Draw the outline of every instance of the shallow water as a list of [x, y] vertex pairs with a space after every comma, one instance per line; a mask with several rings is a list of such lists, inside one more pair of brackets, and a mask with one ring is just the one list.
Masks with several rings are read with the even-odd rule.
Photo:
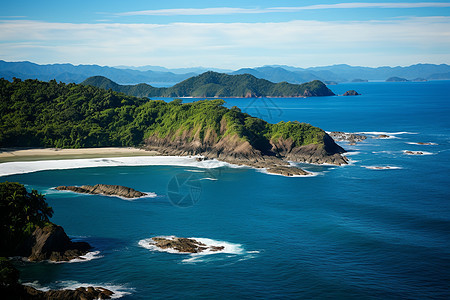
[[[47, 199], [55, 212], [52, 221], [63, 226], [70, 236], [91, 243], [98, 252], [98, 258], [83, 262], [58, 264], [21, 262], [22, 281], [43, 287], [65, 287], [86, 284], [106, 286], [122, 292], [123, 299], [174, 298], [369, 298], [448, 298], [450, 274], [450, 181], [447, 171], [450, 160], [450, 81], [401, 83], [355, 83], [329, 86], [335, 93], [342, 94], [349, 89], [356, 89], [362, 96], [295, 99], [228, 99], [226, 106], [237, 105], [244, 111], [273, 122], [293, 120], [305, 121], [329, 131], [363, 132], [391, 135], [390, 139], [369, 139], [354, 146], [341, 143], [349, 151], [351, 164], [343, 167], [299, 164], [317, 175], [312, 177], [292, 178], [268, 175], [254, 169], [222, 167], [206, 169], [200, 166], [122, 166], [43, 171], [2, 177], [1, 180], [18, 181], [47, 194]], [[199, 255], [168, 253], [142, 246], [143, 240], [156, 236], [170, 235], [208, 239], [228, 246], [226, 253]], [[125, 185], [141, 191], [156, 193], [156, 197], [127, 201], [120, 198], [59, 192], [50, 188], [59, 185], [80, 185], [98, 183]], [[432, 155], [405, 155], [404, 150], [428, 152]], [[437, 145], [417, 145], [416, 142], [431, 142]]]

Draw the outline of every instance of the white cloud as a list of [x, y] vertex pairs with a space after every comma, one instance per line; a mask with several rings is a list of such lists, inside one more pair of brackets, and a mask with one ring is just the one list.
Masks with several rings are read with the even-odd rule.
[[258, 8], [239, 8], [227, 7], [205, 8], [187, 8], [165, 9], [134, 11], [118, 13], [115, 15], [122, 16], [136, 16], [140, 15], [161, 16], [196, 15], [194, 16], [207, 15], [220, 15], [243, 14], [281, 13], [286, 12], [295, 12], [305, 10], [337, 9], [377, 8], [382, 8], [386, 9], [393, 8], [441, 8], [450, 7], [450, 3], [438, 2], [405, 2], [393, 3], [389, 2], [373, 3], [356, 2], [353, 3], [324, 4], [294, 7], [280, 7]]
[[6, 60], [30, 60], [40, 63], [68, 62], [77, 63], [89, 63], [107, 65], [143, 65], [150, 64], [171, 67], [185, 67], [201, 65], [215, 67], [233, 68], [271, 64], [283, 64], [305, 66], [345, 63], [363, 65], [406, 65], [420, 62], [445, 63], [450, 62], [450, 17], [424, 17], [382, 21], [351, 21], [333, 22], [311, 21], [296, 21], [273, 23], [192, 23], [152, 24], [126, 24], [114, 23], [88, 24], [54, 23], [18, 20], [14, 21], [0, 21], [0, 58]]

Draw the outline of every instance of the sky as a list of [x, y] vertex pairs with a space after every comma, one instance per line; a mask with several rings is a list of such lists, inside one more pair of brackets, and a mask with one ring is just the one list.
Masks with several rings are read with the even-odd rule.
[[82, 64], [141, 66], [150, 65], [172, 68], [203, 67], [234, 69], [267, 65], [286, 65], [298, 67], [308, 67], [341, 64], [376, 67], [381, 66], [406, 66], [419, 63], [450, 64], [450, 1], [397, 1], [369, 0], [358, 2], [340, 0], [217, 1], [213, 0], [193, 1], [127, 1], [103, 0], [55, 1], [51, 0], [37, 1], [14, 0], [2, 3], [0, 14], [0, 60], [11, 61], [29, 61], [41, 64], [65, 63]]

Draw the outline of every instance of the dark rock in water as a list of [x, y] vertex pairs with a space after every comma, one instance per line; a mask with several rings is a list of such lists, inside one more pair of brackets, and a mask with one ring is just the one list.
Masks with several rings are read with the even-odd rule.
[[187, 238], [181, 238], [177, 237], [169, 238], [157, 237], [153, 237], [152, 240], [154, 245], [162, 249], [172, 249], [176, 250], [180, 252], [189, 253], [198, 253], [204, 251], [204, 250], [217, 251], [223, 250], [225, 248], [222, 246], [208, 246], [196, 240]]
[[330, 132], [329, 135], [336, 141], [345, 141], [349, 143], [351, 145], [355, 145], [356, 143], [364, 141], [366, 138], [367, 140], [367, 136], [359, 134], [351, 133], [340, 132], [334, 131], [336, 132]]
[[420, 151], [411, 151], [407, 150], [403, 152], [406, 154], [411, 155], [423, 155], [424, 153]]
[[21, 299], [45, 300], [52, 299], [77, 300], [83, 300], [106, 299], [110, 299], [114, 292], [104, 288], [100, 287], [80, 287], [73, 290], [68, 289], [58, 290], [41, 291], [29, 286], [17, 286], [11, 294]]
[[32, 234], [21, 246], [19, 252], [22, 256], [26, 256], [31, 261], [40, 261], [44, 260], [59, 261], [68, 261], [72, 259], [78, 258], [88, 253], [92, 246], [85, 242], [72, 242], [61, 226], [52, 224], [41, 228], [42, 227], [37, 227]]
[[59, 190], [68, 190], [79, 193], [94, 194], [101, 194], [111, 196], [118, 196], [128, 198], [136, 198], [141, 197], [147, 194], [134, 190], [134, 189], [118, 185], [97, 184], [93, 186], [88, 185], [84, 185], [80, 187], [74, 186], [59, 186], [54, 189]]
[[359, 93], [354, 90], [348, 90], [350, 91], [346, 91], [343, 95], [344, 96], [353, 96], [360, 95]]
[[381, 134], [377, 136], [372, 137], [375, 139], [386, 139], [391, 137], [389, 135]]
[[267, 171], [268, 173], [284, 175], [285, 176], [304, 175], [306, 175], [311, 174], [301, 169], [296, 167], [282, 166], [273, 166], [275, 167], [268, 168]]

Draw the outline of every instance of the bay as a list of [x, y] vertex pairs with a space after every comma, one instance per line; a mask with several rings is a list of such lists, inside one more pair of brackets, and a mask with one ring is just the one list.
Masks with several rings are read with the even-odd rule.
[[[123, 299], [177, 298], [332, 298], [353, 299], [368, 298], [417, 298], [449, 298], [450, 261], [450, 180], [448, 175], [450, 159], [450, 81], [394, 83], [378, 82], [341, 84], [329, 87], [338, 95], [353, 88], [363, 95], [350, 97], [226, 99], [226, 107], [238, 106], [243, 111], [271, 122], [300, 120], [330, 131], [367, 132], [373, 135], [388, 134], [392, 139], [369, 139], [356, 145], [341, 144], [350, 154], [351, 164], [343, 167], [301, 164], [317, 176], [291, 178], [266, 174], [255, 169], [222, 167], [213, 169], [173, 166], [99, 167], [77, 169], [43, 171], [1, 177], [2, 181], [17, 181], [47, 194], [47, 200], [55, 212], [52, 221], [63, 226], [70, 237], [90, 242], [98, 252], [93, 260], [75, 263], [19, 263], [22, 281], [39, 287], [60, 288], [84, 284], [106, 286], [122, 293]], [[210, 239], [226, 245], [226, 253], [194, 255], [159, 252], [142, 246], [149, 237], [170, 235]], [[157, 196], [128, 201], [120, 198], [95, 195], [82, 195], [52, 190], [54, 186], [92, 184], [97, 183], [125, 185]], [[199, 184], [193, 188], [174, 185], [174, 178], [189, 179]], [[178, 202], [174, 195], [189, 195], [190, 202]], [[406, 150], [422, 152], [429, 155], [405, 155]], [[437, 145], [419, 145], [418, 142], [431, 142]]]

